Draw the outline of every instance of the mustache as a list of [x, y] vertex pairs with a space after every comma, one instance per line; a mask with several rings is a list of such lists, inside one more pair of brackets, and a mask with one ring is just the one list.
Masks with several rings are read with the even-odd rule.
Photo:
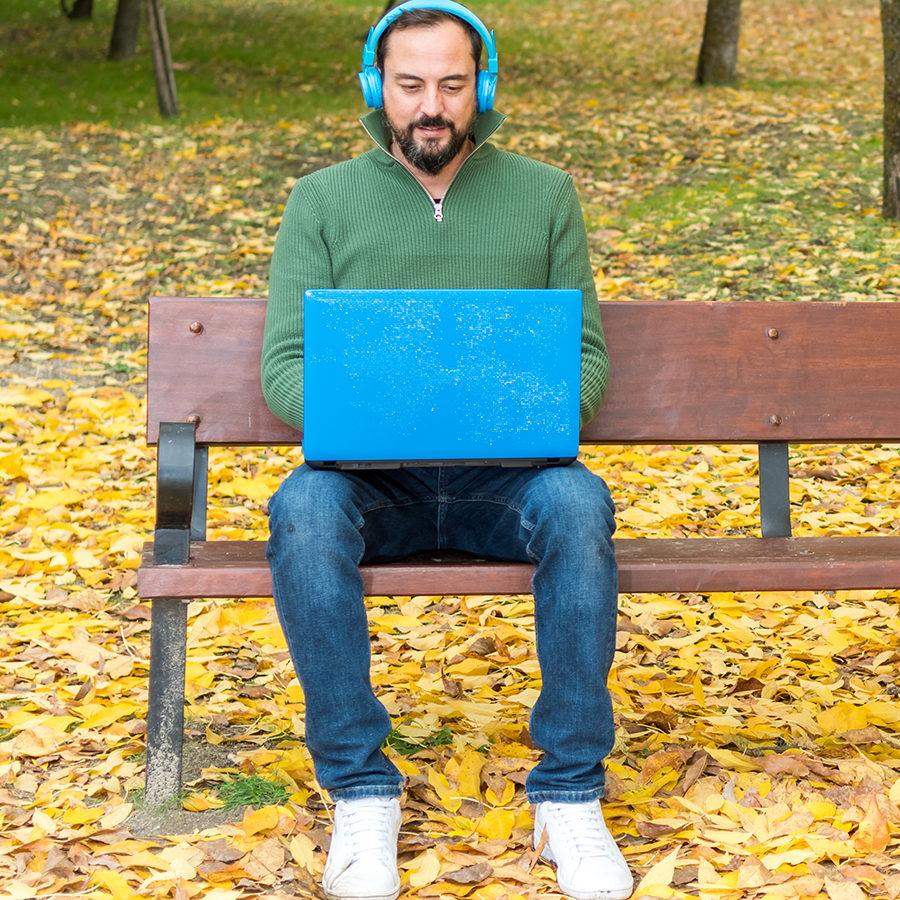
[[423, 116], [410, 125], [410, 129], [419, 127], [430, 128], [446, 127], [452, 130], [454, 127], [453, 123], [439, 116]]

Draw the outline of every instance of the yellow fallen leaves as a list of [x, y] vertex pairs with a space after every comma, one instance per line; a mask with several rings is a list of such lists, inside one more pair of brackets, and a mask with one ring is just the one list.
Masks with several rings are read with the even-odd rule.
[[[135, 603], [134, 577], [140, 545], [152, 527], [154, 454], [143, 447], [141, 400], [114, 384], [93, 388], [15, 375], [0, 388], [0, 891], [10, 897], [71, 895], [216, 900], [316, 895], [331, 827], [303, 741], [303, 701], [271, 603], [201, 601], [188, 607], [186, 809], [215, 816], [221, 780], [256, 773], [286, 786], [292, 799], [196, 833], [149, 839], [132, 834], [142, 778], [149, 605]], [[619, 738], [609, 762], [607, 816], [646, 897], [754, 898], [827, 896], [833, 900], [900, 897], [900, 728], [896, 674], [900, 653], [900, 595], [893, 591], [624, 597], [612, 684]], [[552, 98], [518, 97], [513, 122], [497, 138], [571, 169], [587, 207], [598, 290], [606, 298], [840, 297], [849, 300], [897, 297], [896, 239], [872, 224], [878, 93], [871, 90], [878, 10], [856, 1], [830, 5], [764, 4], [746, 11], [741, 62], [763, 79], [827, 72], [828, 92], [740, 87], [722, 92], [654, 87], [650, 103], [623, 95], [632, 70], [594, 72], [617, 95], [570, 99], [563, 78]], [[59, 177], [77, 182], [93, 205], [62, 202], [29, 181], [26, 163], [10, 166], [5, 198], [41, 198], [2, 233], [0, 367], [87, 361], [93, 376], [141, 379], [144, 298], [149, 291], [260, 295], [283, 194], [272, 192], [333, 143], [362, 150], [349, 121], [282, 125], [277, 138], [234, 123], [142, 130], [125, 136], [106, 126], [75, 125], [47, 135], [0, 136], [51, 172], [71, 143], [78, 156]], [[526, 719], [540, 689], [530, 598], [375, 598], [370, 611], [375, 689], [392, 714], [398, 743], [421, 747], [446, 730], [450, 741], [394, 760], [408, 779], [399, 857], [408, 896], [499, 900], [557, 894], [553, 873], [530, 853], [531, 820], [522, 785], [540, 754], [532, 747]], [[611, 482], [623, 535], [758, 534], [755, 447], [590, 449], [588, 463]], [[900, 528], [896, 448], [792, 447], [795, 533], [889, 533]], [[210, 537], [259, 538], [265, 533], [264, 503], [299, 454], [212, 450]], [[604, 31], [632, 52], [635, 23], [630, 7], [575, 3], [547, 12], [598, 60], [594, 38]], [[694, 24], [681, 8], [661, 4], [650, 72], [658, 86], [680, 77]], [[292, 163], [260, 188], [256, 174], [261, 144]], [[833, 150], [858, 140], [864, 149], [838, 157]]]
[[[693, 534], [723, 535], [760, 534], [757, 473], [758, 455], [755, 447], [700, 447], [605, 448], [594, 466], [590, 453], [585, 461], [615, 486], [620, 536], [684, 537]], [[832, 531], [844, 534], [891, 533], [900, 527], [900, 491], [893, 476], [898, 450], [894, 447], [847, 447], [791, 446], [791, 494], [794, 534], [799, 536]]]
[[[202, 745], [210, 764], [192, 775], [185, 808], [207, 816], [222, 806], [214, 790], [225, 775], [256, 773], [285, 784], [293, 797], [288, 806], [249, 811], [239, 823], [173, 841], [135, 840], [128, 831], [134, 792], [141, 784], [148, 636], [146, 606], [134, 605], [133, 570], [142, 536], [151, 528], [152, 493], [144, 486], [153, 458], [140, 448], [141, 404], [121, 391], [55, 393], [36, 387], [15, 395], [16, 443], [0, 447], [5, 482], [0, 607], [4, 644], [0, 667], [0, 785], [10, 861], [25, 853], [40, 861], [27, 877], [0, 861], [0, 882], [11, 896], [79, 888], [106, 897], [170, 894], [179, 888], [202, 897], [242, 897], [262, 886], [313, 884], [324, 864], [329, 823], [303, 742], [302, 702], [271, 601], [190, 604], [187, 692], [190, 746]], [[897, 866], [887, 861], [900, 847], [899, 718], [893, 688], [900, 651], [898, 596], [890, 592], [856, 591], [831, 594], [730, 594], [621, 597], [622, 620], [611, 683], [619, 722], [619, 741], [608, 766], [607, 818], [641, 880], [642, 896], [804, 896], [811, 890], [850, 900], [854, 890], [895, 897]], [[533, 609], [529, 597], [375, 598], [368, 613], [373, 639], [373, 679], [403, 741], [420, 746], [445, 728], [452, 742], [394, 758], [408, 779], [400, 859], [405, 885], [423, 897], [511, 898], [554, 886], [552, 870], [528, 854], [532, 822], [522, 786], [538, 757], [524, 726], [540, 685], [533, 643]], [[721, 533], [723, 515], [751, 517], [754, 453], [742, 448], [593, 448], [587, 461], [611, 482], [617, 500], [654, 515], [654, 526], [623, 518], [621, 530], [649, 528]], [[220, 450], [211, 457], [211, 536], [258, 537], [264, 533], [264, 491], [242, 493], [248, 483], [272, 488], [297, 460], [296, 454]], [[891, 503], [893, 479], [886, 449], [793, 448], [791, 465], [811, 472], [798, 503], [842, 508], [848, 500]], [[78, 846], [92, 871], [47, 865], [62, 845]], [[68, 490], [82, 499], [40, 507], [29, 501]], [[93, 865], [100, 858], [117, 860], [112, 868]]]

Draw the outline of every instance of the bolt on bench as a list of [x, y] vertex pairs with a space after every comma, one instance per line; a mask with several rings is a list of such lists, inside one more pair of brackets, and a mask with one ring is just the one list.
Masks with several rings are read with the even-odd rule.
[[[869, 589], [900, 587], [900, 536], [791, 537], [788, 455], [789, 443], [900, 443], [900, 313], [893, 303], [816, 304], [812, 303], [602, 302], [602, 316], [611, 362], [610, 387], [602, 411], [580, 433], [584, 444], [759, 444], [761, 538], [619, 539], [616, 543], [621, 592], [677, 592]], [[147, 444], [158, 446], [158, 497], [154, 540], [145, 544], [138, 576], [138, 596], [152, 600], [146, 795], [157, 802], [180, 792], [186, 645], [187, 601], [196, 598], [272, 597], [264, 534], [258, 541], [206, 541], [207, 463], [209, 446], [298, 446], [303, 436], [271, 415], [263, 399], [259, 370], [266, 300], [254, 299], [156, 297], [150, 300]], [[367, 596], [531, 593], [532, 566], [435, 552], [361, 569]]]

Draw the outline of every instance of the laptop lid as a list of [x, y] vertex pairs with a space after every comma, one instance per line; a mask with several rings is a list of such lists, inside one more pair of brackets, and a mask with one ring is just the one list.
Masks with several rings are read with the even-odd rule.
[[582, 295], [578, 290], [443, 291], [349, 290], [309, 290], [304, 300], [304, 456], [309, 465], [321, 468], [385, 468], [415, 465], [568, 465], [578, 454], [580, 391]]

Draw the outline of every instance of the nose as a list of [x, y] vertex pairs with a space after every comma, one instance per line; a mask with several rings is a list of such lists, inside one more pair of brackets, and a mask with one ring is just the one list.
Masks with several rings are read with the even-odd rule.
[[431, 117], [440, 116], [443, 111], [443, 97], [438, 86], [434, 85], [425, 87], [422, 97], [421, 110], [423, 114]]

